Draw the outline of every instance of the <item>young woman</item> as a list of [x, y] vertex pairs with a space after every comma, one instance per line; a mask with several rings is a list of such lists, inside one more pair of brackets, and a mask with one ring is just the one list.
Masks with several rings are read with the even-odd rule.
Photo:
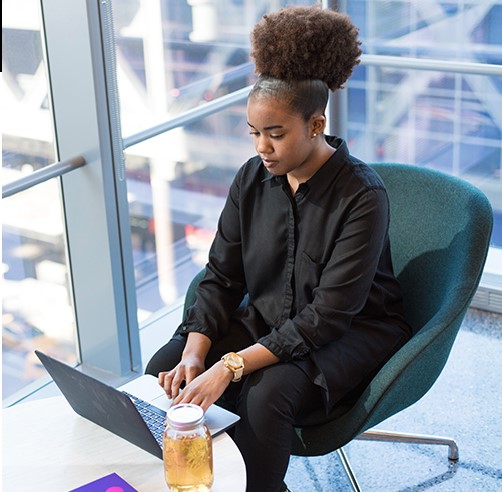
[[351, 155], [342, 139], [325, 135], [325, 111], [329, 90], [337, 90], [349, 77], [360, 56], [358, 32], [347, 16], [317, 7], [289, 7], [265, 16], [252, 30], [252, 53], [259, 77], [248, 98], [248, 123], [257, 153], [240, 168], [232, 184], [209, 255], [205, 276], [197, 289], [196, 302], [187, 312], [185, 320], [169, 343], [158, 351], [145, 371], [157, 375], [168, 396], [176, 403], [191, 402], [206, 408], [214, 402], [230, 407], [242, 417], [232, 435], [246, 461], [248, 492], [281, 492], [286, 489], [283, 481], [289, 461], [294, 421], [321, 407], [328, 412], [340, 401], [357, 397], [385, 361], [410, 338], [410, 330], [403, 316], [401, 294], [392, 269], [388, 234], [389, 204], [383, 183], [372, 169]]

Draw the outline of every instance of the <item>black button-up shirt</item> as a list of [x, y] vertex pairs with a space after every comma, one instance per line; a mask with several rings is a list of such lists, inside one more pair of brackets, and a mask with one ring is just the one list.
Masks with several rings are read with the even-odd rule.
[[292, 195], [286, 176], [273, 176], [266, 170], [258, 156], [253, 157], [238, 170], [218, 224], [218, 230], [210, 251], [206, 274], [197, 291], [197, 302], [188, 312], [181, 332], [197, 331], [205, 334], [214, 341], [228, 332], [230, 321], [246, 292], [249, 296], [246, 326], [255, 340], [266, 347], [283, 361], [312, 361], [304, 366], [315, 381], [327, 390], [340, 391], [333, 372], [340, 372], [340, 364], [359, 365], [349, 377], [347, 392], [369, 374], [409, 337], [410, 331], [403, 316], [400, 288], [393, 274], [388, 234], [389, 206], [386, 191], [380, 178], [370, 167], [350, 155], [344, 140], [333, 137], [325, 137], [336, 151], [318, 171]]

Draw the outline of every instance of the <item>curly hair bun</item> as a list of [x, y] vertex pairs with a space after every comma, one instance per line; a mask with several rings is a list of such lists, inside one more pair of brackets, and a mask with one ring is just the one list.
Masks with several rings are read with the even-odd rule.
[[352, 73], [354, 66], [358, 64], [361, 53], [358, 37], [359, 31], [347, 15], [315, 5], [310, 7], [288, 6], [276, 12], [264, 15], [260, 22], [255, 25], [251, 33], [251, 56], [254, 60], [257, 73], [288, 81], [315, 79], [324, 81], [332, 91], [341, 87]]

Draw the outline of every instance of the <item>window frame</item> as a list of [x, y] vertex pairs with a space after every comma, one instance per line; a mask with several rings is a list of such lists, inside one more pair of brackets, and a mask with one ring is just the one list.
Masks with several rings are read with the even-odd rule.
[[127, 198], [116, 85], [112, 19], [109, 2], [78, 0], [41, 0], [43, 38], [51, 90], [51, 104], [57, 155], [60, 160], [83, 156], [88, 164], [60, 177], [61, 193], [66, 230], [67, 253], [77, 331], [78, 351], [80, 363], [121, 376], [141, 370], [141, 358]]

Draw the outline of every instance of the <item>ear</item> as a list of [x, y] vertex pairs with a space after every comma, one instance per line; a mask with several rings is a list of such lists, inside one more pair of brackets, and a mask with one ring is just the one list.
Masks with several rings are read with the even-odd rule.
[[317, 115], [313, 115], [311, 118], [311, 126], [310, 124], [311, 131], [311, 135], [318, 135], [324, 132], [326, 125], [326, 119], [324, 115], [319, 114]]

